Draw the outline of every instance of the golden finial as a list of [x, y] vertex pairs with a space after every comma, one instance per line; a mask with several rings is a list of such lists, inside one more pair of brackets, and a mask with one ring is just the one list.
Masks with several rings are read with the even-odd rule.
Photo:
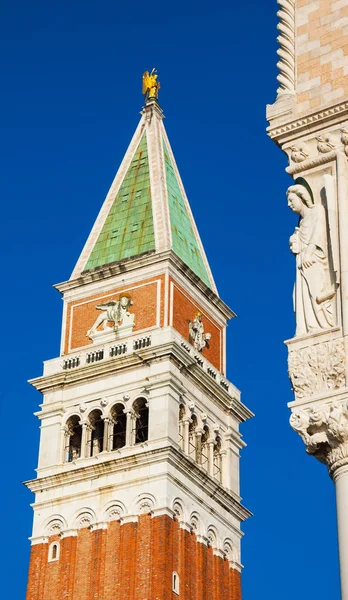
[[152, 99], [158, 99], [158, 92], [160, 88], [160, 82], [156, 79], [158, 79], [158, 75], [157, 71], [154, 67], [151, 72], [145, 71], [142, 78], [142, 92], [145, 98], [145, 103]]

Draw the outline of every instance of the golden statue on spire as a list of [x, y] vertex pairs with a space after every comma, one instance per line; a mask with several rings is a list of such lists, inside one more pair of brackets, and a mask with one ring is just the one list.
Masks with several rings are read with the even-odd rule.
[[142, 83], [142, 92], [145, 98], [145, 102], [151, 99], [158, 99], [158, 92], [160, 88], [160, 83], [158, 80], [158, 75], [157, 71], [154, 67], [151, 72], [147, 71], [143, 72]]

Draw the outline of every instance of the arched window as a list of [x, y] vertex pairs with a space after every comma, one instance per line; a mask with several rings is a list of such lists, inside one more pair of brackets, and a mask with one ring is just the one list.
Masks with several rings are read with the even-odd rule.
[[81, 455], [82, 426], [81, 425], [79, 416], [73, 414], [68, 420], [66, 424], [67, 431], [65, 439], [65, 462], [71, 462], [80, 457]]
[[92, 457], [103, 451], [104, 431], [104, 421], [102, 418], [102, 411], [98, 409], [94, 409], [90, 414], [88, 418], [89, 420], [90, 427], [88, 443], [88, 451], [87, 456]]
[[50, 562], [55, 561], [59, 559], [60, 547], [59, 543], [58, 542], [54, 542], [49, 546], [48, 555], [48, 561]]
[[204, 426], [202, 435], [201, 440], [201, 450], [200, 463], [202, 467], [208, 471], [209, 469], [209, 454], [208, 441], [210, 437], [210, 434], [208, 426]]
[[220, 436], [217, 436], [215, 440], [213, 457], [214, 455], [214, 469], [213, 473], [214, 477], [218, 479], [221, 483], [222, 478], [221, 457], [221, 440]]
[[185, 406], [182, 404], [180, 404], [179, 409], [179, 443], [182, 450], [184, 450], [184, 421], [183, 421], [185, 414]]
[[191, 456], [195, 461], [196, 459], [196, 434], [197, 422], [197, 418], [195, 414], [193, 414], [191, 418], [191, 421], [189, 425], [189, 456]]
[[174, 571], [172, 574], [172, 590], [175, 594], [179, 595], [179, 577], [178, 573]]
[[148, 434], [149, 414], [148, 403], [145, 398], [139, 398], [134, 402], [133, 407], [135, 414], [135, 421], [134, 442], [135, 444], [144, 442], [148, 440]]
[[112, 407], [111, 411], [111, 415], [113, 422], [112, 430], [111, 435], [110, 446], [109, 446], [111, 450], [116, 450], [125, 446], [126, 444], [126, 434], [127, 418], [124, 412], [124, 408], [123, 404], [119, 403]]

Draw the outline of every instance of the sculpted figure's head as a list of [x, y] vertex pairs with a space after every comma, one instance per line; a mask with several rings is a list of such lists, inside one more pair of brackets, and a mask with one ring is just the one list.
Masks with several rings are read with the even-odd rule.
[[313, 193], [309, 185], [306, 180], [302, 178], [295, 179], [294, 185], [290, 186], [287, 191], [287, 195], [288, 205], [291, 209], [291, 210], [297, 214], [301, 214], [304, 207], [311, 208], [314, 206], [314, 200]]
[[127, 308], [132, 305], [132, 302], [130, 296], [125, 294], [126, 295], [122, 295], [119, 300], [121, 308]]
[[304, 204], [307, 208], [313, 208], [314, 204], [312, 197], [309, 192], [304, 186], [300, 185], [293, 185], [288, 188], [287, 193], [288, 206], [292, 209], [291, 210], [297, 214], [300, 214]]

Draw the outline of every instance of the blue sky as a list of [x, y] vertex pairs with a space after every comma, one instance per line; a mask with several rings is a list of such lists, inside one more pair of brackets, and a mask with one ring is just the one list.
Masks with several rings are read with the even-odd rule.
[[289, 428], [287, 402], [293, 398], [287, 376], [285, 339], [293, 336], [292, 291], [295, 264], [287, 246], [296, 221], [286, 204], [285, 191], [291, 180], [285, 173], [286, 158], [266, 136], [265, 105], [274, 101], [276, 88], [276, 1], [226, 2], [178, 1], [174, 4], [158, 2], [73, 1], [31, 2], [3, 2], [0, 8], [0, 51], [2, 91], [0, 99], [2, 240], [0, 246], [2, 270], [1, 380], [0, 397], [3, 426], [3, 483], [1, 499], [2, 537], [6, 553], [1, 560], [3, 597], [21, 600], [25, 593], [32, 515], [32, 495], [20, 482], [35, 477], [40, 424], [33, 416], [42, 398], [25, 381], [42, 373], [42, 360], [58, 356], [61, 320], [61, 298], [51, 285], [68, 279], [136, 126], [142, 105], [141, 73], [155, 65], [161, 73], [161, 104], [166, 116], [166, 127], [221, 297], [238, 313], [228, 332], [228, 377], [242, 390], [244, 402], [257, 416], [241, 428], [248, 447], [242, 452], [241, 477], [243, 503], [256, 515], [244, 525], [243, 556], [243, 600], [291, 600], [295, 597], [339, 598], [334, 487], [323, 466], [306, 456], [301, 440]]

